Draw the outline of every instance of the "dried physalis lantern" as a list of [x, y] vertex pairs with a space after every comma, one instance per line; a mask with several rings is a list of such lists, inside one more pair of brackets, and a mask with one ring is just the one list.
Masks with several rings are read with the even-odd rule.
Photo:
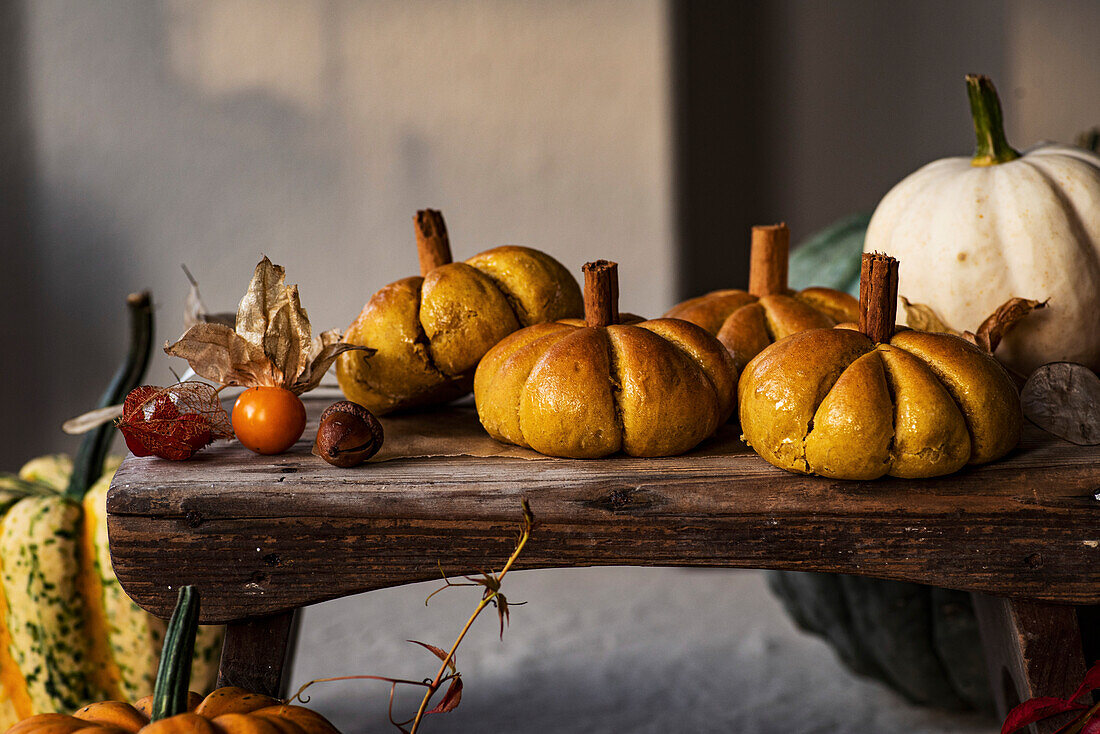
[[116, 422], [129, 450], [137, 457], [154, 455], [169, 460], [184, 460], [217, 439], [233, 437], [229, 416], [221, 405], [215, 388], [203, 382], [189, 381], [162, 388], [148, 385], [135, 388], [126, 397], [121, 416]]
[[477, 367], [474, 382], [475, 401], [481, 423], [493, 438], [558, 457], [597, 458], [621, 451], [632, 456], [667, 456], [686, 452], [714, 433], [733, 411], [736, 376], [730, 356], [718, 341], [699, 326], [678, 319], [660, 319], [625, 325], [618, 311], [616, 264], [602, 261], [585, 264], [584, 322], [570, 321], [534, 325], [513, 333], [490, 350]]
[[843, 479], [872, 479], [886, 474], [910, 479], [953, 473], [967, 464], [987, 463], [1003, 456], [1018, 443], [1022, 422], [1019, 396], [1008, 373], [993, 357], [969, 341], [953, 335], [896, 329], [897, 261], [882, 254], [864, 254], [862, 263], [859, 325], [806, 331], [770, 345], [747, 365], [740, 378], [738, 392], [743, 439], [768, 462], [786, 470]]
[[716, 336], [730, 352], [739, 372], [759, 352], [770, 344], [792, 334], [814, 328], [829, 328], [839, 323], [855, 321], [858, 317], [858, 302], [849, 294], [829, 288], [813, 287], [796, 292], [788, 289], [789, 229], [785, 224], [752, 227], [748, 290], [719, 290], [682, 302], [667, 312], [664, 317], [683, 319], [699, 325]]
[[248, 388], [238, 399], [232, 414], [233, 429], [242, 444], [258, 453], [275, 454], [286, 450], [300, 438], [305, 426], [305, 410], [298, 396], [316, 387], [337, 356], [346, 351], [367, 348], [342, 343], [339, 330], [329, 330], [312, 339], [309, 318], [300, 304], [297, 285], [284, 286], [285, 270], [264, 257], [257, 266], [247, 292], [239, 304], [234, 327], [215, 322], [193, 323], [176, 343], [164, 347], [167, 354], [186, 359], [196, 374], [222, 386], [242, 386]]

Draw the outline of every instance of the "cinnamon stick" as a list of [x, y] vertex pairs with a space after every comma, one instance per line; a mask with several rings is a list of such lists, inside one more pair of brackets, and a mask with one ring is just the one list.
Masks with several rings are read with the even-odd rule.
[[869, 337], [874, 343], [888, 343], [895, 331], [898, 283], [898, 260], [882, 253], [864, 253], [861, 262], [860, 293], [860, 312], [859, 331]]
[[585, 277], [584, 294], [585, 324], [589, 327], [605, 327], [619, 321], [618, 300], [617, 263], [603, 260], [586, 263], [582, 268]]
[[784, 222], [773, 225], [754, 226], [752, 230], [749, 275], [749, 293], [758, 297], [769, 295], [785, 294], [787, 290], [789, 250], [789, 229]]
[[443, 217], [438, 210], [427, 209], [418, 211], [414, 219], [421, 276], [426, 276], [433, 269], [453, 262], [446, 228]]

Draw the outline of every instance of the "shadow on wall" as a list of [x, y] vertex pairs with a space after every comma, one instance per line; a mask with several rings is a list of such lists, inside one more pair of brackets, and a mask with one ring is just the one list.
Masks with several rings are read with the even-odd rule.
[[[376, 288], [417, 270], [410, 216], [417, 207], [442, 208], [459, 258], [499, 244], [524, 244], [551, 252], [575, 271], [592, 254], [638, 265], [623, 271], [624, 308], [656, 314], [671, 304], [665, 25], [662, 0], [609, 0], [563, 3], [407, 3], [402, 0], [219, 0], [85, 3], [81, 0], [23, 0], [23, 21], [4, 28], [28, 55], [29, 102], [8, 106], [33, 115], [35, 243], [25, 267], [36, 273], [27, 304], [34, 321], [17, 325], [11, 344], [35, 344], [35, 334], [75, 334], [84, 354], [40, 341], [22, 388], [6, 394], [16, 415], [36, 411], [44, 421], [22, 447], [0, 443], [2, 465], [14, 468], [31, 453], [71, 446], [53, 426], [93, 404], [125, 340], [117, 305], [127, 292], [150, 288], [158, 305], [158, 344], [177, 335], [186, 284], [178, 265], [187, 262], [214, 310], [232, 309], [262, 252], [287, 268], [318, 328], [346, 327]], [[158, 358], [149, 379], [164, 385], [170, 360]]]
[[[305, 239], [307, 227], [288, 225], [289, 213], [324, 218], [336, 180], [336, 154], [322, 155], [309, 140], [310, 126], [295, 103], [251, 86], [212, 96], [166, 68], [169, 42], [167, 4], [103, 4], [94, 12], [71, 9], [88, 21], [78, 28], [66, 20], [61, 5], [5, 3], [0, 52], [30, 62], [2, 65], [12, 82], [4, 85], [3, 125], [19, 134], [4, 135], [5, 157], [16, 161], [1, 173], [15, 195], [3, 198], [5, 258], [3, 295], [23, 318], [4, 320], [4, 343], [14, 345], [27, 359], [5, 359], [2, 399], [13, 417], [0, 428], [0, 469], [13, 470], [37, 453], [75, 450], [78, 439], [62, 434], [59, 422], [92, 407], [126, 351], [126, 295], [149, 288], [153, 293], [158, 345], [182, 330], [182, 293], [187, 288], [178, 263], [188, 261], [212, 294], [229, 293], [231, 309], [263, 246], [258, 244], [242, 252], [233, 242], [272, 241], [262, 234], [282, 227]], [[112, 39], [111, 51], [89, 51], [89, 64], [77, 63], [84, 42], [67, 37], [71, 32]], [[149, 380], [163, 384], [171, 380], [166, 357], [155, 357]], [[272, 218], [272, 182], [284, 182], [275, 193], [283, 219]], [[241, 266], [219, 267], [238, 258]], [[33, 99], [24, 87], [38, 87]]]

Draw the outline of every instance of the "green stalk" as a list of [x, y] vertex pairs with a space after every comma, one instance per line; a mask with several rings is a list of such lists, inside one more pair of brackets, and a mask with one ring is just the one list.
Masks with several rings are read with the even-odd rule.
[[[101, 408], [121, 403], [127, 394], [141, 382], [151, 357], [153, 341], [153, 319], [151, 298], [148, 292], [132, 294], [127, 298], [130, 321], [130, 339], [128, 353], [96, 407]], [[90, 487], [102, 474], [104, 462], [114, 436], [115, 426], [110, 421], [94, 429], [85, 436], [78, 451], [65, 495], [74, 500], [80, 500]]]
[[185, 586], [180, 589], [177, 603], [166, 632], [154, 688], [150, 719], [155, 722], [187, 711], [188, 693], [195, 639], [198, 627], [199, 607], [199, 593], [194, 586]]
[[977, 141], [976, 151], [972, 159], [972, 166], [990, 166], [1008, 162], [1020, 157], [1020, 153], [1011, 147], [1006, 140], [1001, 105], [995, 88], [990, 78], [984, 75], [967, 74], [966, 80], [970, 105]]

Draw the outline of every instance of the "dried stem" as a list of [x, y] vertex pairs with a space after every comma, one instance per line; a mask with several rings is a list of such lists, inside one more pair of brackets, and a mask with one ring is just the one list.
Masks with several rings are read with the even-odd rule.
[[787, 290], [789, 251], [789, 229], [784, 222], [776, 225], [756, 226], [752, 227], [748, 293], [758, 297], [785, 294]]
[[452, 258], [447, 231], [442, 214], [437, 210], [428, 209], [418, 211], [414, 219], [416, 234], [419, 263], [421, 276], [425, 276], [434, 269], [452, 262]]
[[864, 253], [861, 262], [860, 295], [860, 315], [859, 330], [876, 343], [888, 343], [894, 334], [896, 317], [898, 281], [898, 260], [881, 253]]
[[495, 577], [496, 590], [486, 586], [486, 592], [444, 659], [421, 703], [410, 729], [410, 734], [415, 734], [424, 716], [431, 698], [445, 680], [447, 670], [452, 664], [455, 652], [476, 619], [485, 608], [494, 602], [499, 594], [500, 583], [518, 558], [530, 536], [533, 523], [533, 518], [526, 499], [523, 499], [524, 527], [515, 548], [502, 569]]
[[584, 294], [585, 324], [589, 327], [605, 327], [619, 322], [618, 297], [617, 264], [606, 260], [598, 260], [584, 265], [582, 269], [585, 277]]

